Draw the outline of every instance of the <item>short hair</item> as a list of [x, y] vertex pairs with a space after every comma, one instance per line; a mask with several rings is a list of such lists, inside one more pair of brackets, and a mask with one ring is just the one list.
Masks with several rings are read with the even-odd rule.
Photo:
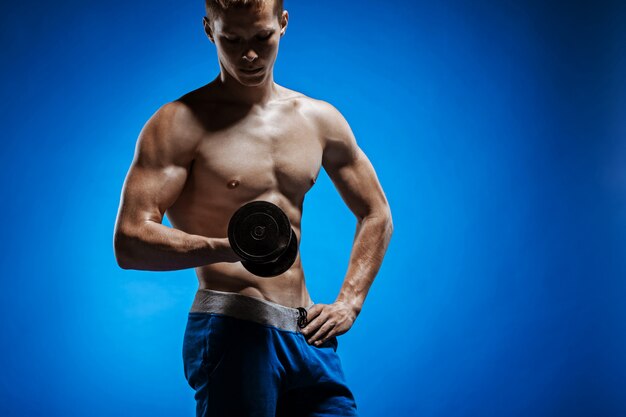
[[[268, 0], [205, 0], [206, 15], [210, 23], [212, 23], [213, 19], [220, 13], [231, 8], [242, 8], [253, 7], [260, 9], [266, 4]], [[283, 0], [274, 0], [274, 11], [278, 18], [282, 15], [283, 9]]]

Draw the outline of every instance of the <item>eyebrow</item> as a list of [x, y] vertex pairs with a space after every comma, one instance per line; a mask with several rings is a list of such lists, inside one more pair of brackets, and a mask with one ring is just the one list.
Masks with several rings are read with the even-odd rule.
[[[269, 31], [267, 32], [274, 32], [275, 30], [275, 28], [271, 26], [267, 27], [258, 28], [257, 33]], [[227, 27], [223, 27], [222, 30], [223, 33], [235, 34], [236, 33], [236, 29], [235, 31], [234, 28]]]

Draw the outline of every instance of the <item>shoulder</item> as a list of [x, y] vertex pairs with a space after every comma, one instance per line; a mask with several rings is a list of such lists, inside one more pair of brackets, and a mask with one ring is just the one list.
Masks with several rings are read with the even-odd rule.
[[346, 119], [343, 115], [335, 106], [328, 102], [323, 100], [305, 96], [300, 97], [300, 104], [301, 112], [315, 125], [316, 129], [319, 133], [321, 139], [325, 145], [332, 144], [335, 140], [349, 144], [355, 140], [351, 129]]
[[330, 126], [337, 123], [345, 122], [345, 120], [340, 112], [331, 104], [326, 101], [308, 96], [303, 93], [283, 87], [281, 87], [283, 91], [282, 94], [284, 98], [282, 100], [290, 103], [292, 107], [300, 111], [305, 116], [313, 121], [319, 127]]
[[195, 137], [204, 132], [207, 119], [214, 118], [219, 106], [219, 103], [209, 85], [204, 86], [189, 92], [176, 99], [161, 106], [154, 115], [155, 121], [160, 127], [166, 130], [170, 134], [178, 138]]
[[344, 116], [335, 106], [328, 102], [320, 99], [313, 98], [297, 92], [293, 91], [290, 100], [292, 104], [307, 120], [311, 122], [318, 133], [323, 149], [322, 165], [328, 170], [334, 170], [354, 163], [359, 157], [361, 153], [352, 130]]
[[137, 143], [136, 155], [139, 160], [155, 162], [166, 161], [186, 163], [192, 159], [202, 135], [202, 128], [192, 104], [183, 98], [163, 104], [148, 120], [141, 131]]
[[299, 92], [281, 87], [282, 101], [298, 112], [312, 125], [317, 134], [323, 149], [322, 164], [331, 173], [356, 161], [361, 153], [349, 124], [339, 110], [329, 102], [311, 97]]
[[360, 151], [351, 128], [342, 113], [333, 105], [326, 101], [304, 96], [300, 100], [300, 105], [302, 113], [313, 123], [318, 134], [323, 147], [323, 164], [326, 168], [339, 167], [344, 166], [354, 161], [358, 158]]
[[146, 124], [146, 127], [152, 130], [156, 133], [179, 134], [184, 133], [188, 130], [184, 126], [193, 126], [195, 121], [194, 113], [190, 105], [180, 99], [166, 103], [159, 107]]

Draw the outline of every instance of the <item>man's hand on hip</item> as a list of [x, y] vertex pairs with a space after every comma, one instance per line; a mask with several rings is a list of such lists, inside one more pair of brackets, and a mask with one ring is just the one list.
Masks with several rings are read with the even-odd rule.
[[331, 338], [345, 333], [351, 328], [357, 316], [357, 314], [352, 306], [343, 302], [336, 302], [332, 304], [315, 304], [308, 310], [307, 315], [308, 324], [301, 330], [309, 344], [321, 345]]

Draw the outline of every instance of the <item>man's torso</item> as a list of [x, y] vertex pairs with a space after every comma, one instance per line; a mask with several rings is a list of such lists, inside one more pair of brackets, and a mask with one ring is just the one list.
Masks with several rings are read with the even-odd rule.
[[[277, 85], [279, 96], [262, 107], [228, 103], [220, 99], [209, 84], [180, 98], [192, 111], [197, 125], [189, 127], [197, 130], [201, 136], [184, 188], [174, 204], [167, 211], [167, 216], [173, 226], [188, 233], [210, 237], [226, 237], [229, 219], [241, 205], [254, 200], [270, 201], [285, 211], [300, 242], [302, 208], [305, 194], [314, 184], [322, 166], [323, 141], [313, 115], [317, 101]], [[239, 263], [217, 263], [196, 268], [200, 288], [234, 292], [263, 299], [292, 307], [309, 305], [310, 298], [306, 287], [300, 254], [288, 272], [273, 278], [261, 278], [250, 273]]]

